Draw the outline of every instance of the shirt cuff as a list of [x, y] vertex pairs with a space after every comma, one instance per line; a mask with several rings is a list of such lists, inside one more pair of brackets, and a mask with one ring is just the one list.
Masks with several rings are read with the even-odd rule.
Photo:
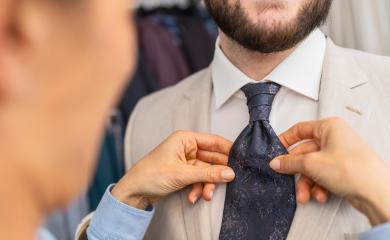
[[390, 237], [390, 223], [385, 223], [387, 224], [380, 225], [375, 227], [368, 231], [361, 234], [359, 239], [362, 240], [388, 240]]
[[97, 209], [94, 214], [87, 232], [89, 239], [95, 239], [135, 240], [143, 239], [143, 238], [153, 216], [154, 212], [154, 206], [151, 207], [150, 211], [144, 211], [125, 204], [119, 201], [113, 197], [110, 191], [114, 185], [110, 185], [107, 189]]

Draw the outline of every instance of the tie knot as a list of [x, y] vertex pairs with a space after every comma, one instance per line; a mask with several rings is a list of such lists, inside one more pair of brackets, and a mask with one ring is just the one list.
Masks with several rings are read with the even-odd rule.
[[280, 89], [280, 85], [272, 82], [264, 82], [266, 83], [248, 84], [241, 88], [245, 95], [246, 95], [247, 101], [250, 117], [250, 121], [256, 121], [263, 120], [268, 121], [270, 113], [272, 108], [272, 104], [275, 96]]

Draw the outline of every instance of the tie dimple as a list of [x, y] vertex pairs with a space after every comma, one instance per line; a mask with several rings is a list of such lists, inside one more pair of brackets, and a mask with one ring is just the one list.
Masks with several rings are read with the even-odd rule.
[[269, 116], [272, 108], [272, 104], [275, 96], [280, 89], [280, 85], [272, 82], [265, 82], [267, 83], [248, 84], [241, 88], [245, 95], [246, 95], [248, 108], [249, 109], [250, 119], [251, 122], [262, 120], [265, 121], [269, 121]]

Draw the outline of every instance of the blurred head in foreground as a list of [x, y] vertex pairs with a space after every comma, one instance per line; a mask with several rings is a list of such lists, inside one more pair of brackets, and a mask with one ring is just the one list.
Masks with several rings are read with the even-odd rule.
[[17, 192], [26, 197], [25, 202], [35, 203], [42, 215], [51, 209], [64, 206], [86, 186], [91, 175], [105, 119], [109, 109], [115, 102], [128, 76], [132, 71], [135, 60], [135, 39], [130, 14], [128, 0], [107, 1], [106, 0], [1, 0], [0, 5], [0, 149], [2, 156], [0, 163], [1, 189], [9, 189], [10, 192], [3, 192], [4, 198], [13, 198], [11, 193]]

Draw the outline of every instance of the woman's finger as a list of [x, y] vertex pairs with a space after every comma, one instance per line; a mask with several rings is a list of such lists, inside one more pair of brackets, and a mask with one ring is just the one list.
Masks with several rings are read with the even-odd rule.
[[203, 191], [203, 188], [204, 184], [202, 183], [196, 183], [192, 185], [192, 189], [188, 195], [188, 200], [190, 204], [195, 204], [199, 199], [202, 195]]
[[311, 193], [312, 187], [314, 184], [314, 182], [309, 178], [303, 175], [298, 179], [298, 180], [296, 184], [296, 197], [298, 202], [302, 204], [305, 204], [309, 202], [311, 198]]
[[232, 142], [220, 136], [202, 133], [196, 133], [192, 132], [191, 134], [195, 137], [197, 143], [198, 149], [213, 152], [218, 152], [227, 155], [229, 155], [230, 150], [232, 146]]
[[216, 152], [211, 152], [203, 150], [198, 150], [197, 153], [197, 159], [204, 162], [212, 164], [225, 165], [227, 165], [228, 159], [228, 155], [223, 154]]
[[203, 193], [202, 195], [204, 200], [208, 201], [212, 200], [212, 199], [216, 185], [212, 183], [206, 183], [205, 185], [204, 183]]
[[308, 141], [301, 144], [300, 144], [291, 150], [289, 153], [294, 155], [298, 155], [305, 154], [318, 151], [320, 150], [320, 147], [313, 141]]
[[328, 199], [328, 195], [329, 193], [326, 189], [321, 186], [317, 184], [315, 184], [311, 191], [312, 196], [316, 199], [317, 202], [322, 204], [326, 203]]
[[[202, 196], [206, 201], [210, 201], [212, 197], [214, 189], [215, 189], [215, 184], [211, 183], [195, 183], [193, 186], [193, 188], [189, 195], [189, 199], [190, 203], [195, 204], [198, 199]], [[198, 167], [207, 167], [211, 165], [211, 164], [201, 161], [197, 159], [194, 163], [193, 165], [197, 166]]]
[[[204, 200], [209, 201], [211, 200], [214, 192], [215, 186], [215, 184], [213, 183], [204, 183], [203, 189], [202, 192], [202, 196]], [[203, 167], [210, 166], [210, 164], [202, 161], [198, 161], [194, 164], [197, 166]]]
[[296, 154], [288, 154], [279, 156], [273, 159], [270, 163], [270, 167], [275, 171], [280, 173], [289, 174], [302, 174], [311, 177], [312, 171], [316, 168], [318, 163], [316, 161], [319, 157], [319, 152], [311, 152], [311, 153], [295, 155]]
[[285, 132], [278, 136], [283, 145], [287, 148], [295, 144], [304, 140], [308, 140], [315, 139], [318, 135], [319, 130], [322, 123], [322, 121], [310, 121], [306, 122], [303, 122], [296, 124], [289, 129]]

